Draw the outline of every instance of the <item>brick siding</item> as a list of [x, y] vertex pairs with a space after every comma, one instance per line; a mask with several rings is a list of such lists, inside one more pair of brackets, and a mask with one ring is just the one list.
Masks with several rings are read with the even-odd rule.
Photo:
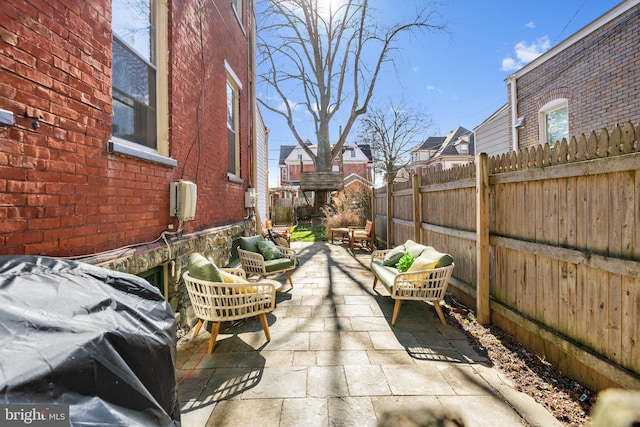
[[[73, 256], [89, 254], [154, 240], [177, 220], [169, 216], [169, 183], [181, 179], [193, 181], [199, 186], [196, 219], [185, 224], [185, 232], [193, 232], [239, 221], [245, 216], [244, 193], [249, 181], [250, 132], [248, 44], [228, 0], [214, 0], [200, 13], [197, 2], [168, 3], [178, 6], [169, 11], [170, 56], [169, 95], [169, 155], [178, 162], [175, 168], [108, 153], [105, 145], [111, 136], [111, 4], [110, 0], [51, 2], [47, 0], [29, 0], [24, 2], [4, 1], [0, 3], [0, 108], [14, 112], [15, 126], [0, 129], [0, 254], [43, 254], [55, 256]], [[225, 59], [242, 82], [240, 105], [241, 176], [245, 184], [226, 180], [227, 154]], [[34, 120], [25, 118], [25, 111], [30, 115], [42, 115], [37, 131], [32, 126]]]
[[524, 148], [539, 144], [538, 111], [545, 103], [558, 98], [568, 98], [569, 128], [569, 135], [577, 135], [601, 128], [609, 129], [616, 124], [621, 124], [630, 120], [636, 124], [640, 119], [640, 104], [638, 100], [640, 90], [640, 6], [636, 6], [522, 76], [517, 80], [518, 116], [525, 116], [525, 126], [519, 130], [519, 147]]

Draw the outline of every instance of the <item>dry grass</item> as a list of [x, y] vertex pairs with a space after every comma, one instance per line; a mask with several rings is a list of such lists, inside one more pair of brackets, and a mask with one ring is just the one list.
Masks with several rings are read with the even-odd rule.
[[343, 193], [340, 193], [332, 199], [332, 206], [322, 207], [322, 211], [326, 218], [326, 222], [325, 233], [329, 233], [330, 229], [353, 226], [360, 226], [363, 222], [362, 216], [357, 210], [352, 207], [352, 200]]

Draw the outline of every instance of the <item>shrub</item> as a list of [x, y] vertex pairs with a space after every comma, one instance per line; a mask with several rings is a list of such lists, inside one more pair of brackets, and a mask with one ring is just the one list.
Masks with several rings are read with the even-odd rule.
[[343, 193], [342, 192], [332, 198], [332, 205], [321, 208], [325, 217], [326, 233], [329, 233], [331, 228], [337, 228], [361, 225], [363, 222], [360, 212], [352, 206], [352, 200]]

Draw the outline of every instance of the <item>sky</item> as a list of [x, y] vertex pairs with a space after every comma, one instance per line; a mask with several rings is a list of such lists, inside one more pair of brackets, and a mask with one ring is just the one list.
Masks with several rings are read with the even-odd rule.
[[[430, 115], [433, 124], [423, 139], [432, 136], [442, 136], [459, 126], [472, 130], [507, 102], [507, 88], [505, 79], [520, 68], [601, 16], [622, 2], [616, 0], [441, 0], [437, 9], [447, 27], [447, 32], [426, 32], [403, 37], [401, 49], [395, 53], [395, 68], [385, 68], [376, 86], [374, 102], [398, 101], [402, 99]], [[261, 112], [269, 132], [269, 187], [278, 187], [280, 145], [294, 145], [295, 141], [283, 118], [261, 107]], [[385, 20], [410, 16], [424, 0], [377, 0], [376, 4]], [[315, 142], [312, 125], [300, 124], [304, 138]], [[347, 143], [357, 142], [357, 132], [352, 131]], [[257, 85], [258, 97], [264, 96], [264, 88]]]

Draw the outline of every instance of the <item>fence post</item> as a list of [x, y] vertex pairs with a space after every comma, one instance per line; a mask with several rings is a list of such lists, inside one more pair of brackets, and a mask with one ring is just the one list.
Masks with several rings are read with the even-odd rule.
[[387, 184], [387, 250], [393, 247], [392, 239], [393, 235], [392, 230], [393, 208], [392, 195], [393, 185], [391, 182]]
[[421, 199], [419, 181], [419, 177], [417, 174], [413, 176], [413, 205], [414, 209], [413, 213], [414, 225], [414, 241], [421, 243], [421, 205], [420, 201]]
[[477, 268], [476, 277], [476, 302], [477, 320], [480, 324], [487, 325], [490, 321], [490, 303], [489, 280], [489, 194], [488, 171], [488, 157], [486, 153], [479, 153], [476, 158], [476, 231], [477, 235], [476, 248], [476, 264]]
[[370, 197], [371, 197], [370, 205], [371, 213], [372, 228], [371, 232], [373, 236], [374, 240], [373, 244], [374, 248], [377, 240], [376, 229], [376, 192], [375, 187], [371, 187]]

